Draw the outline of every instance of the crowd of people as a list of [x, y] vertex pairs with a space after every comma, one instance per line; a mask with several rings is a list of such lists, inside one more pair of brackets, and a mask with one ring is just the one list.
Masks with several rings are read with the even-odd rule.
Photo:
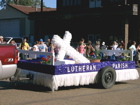
[[76, 51], [78, 51], [82, 54], [86, 56], [89, 56], [90, 53], [96, 50], [108, 50], [106, 49], [111, 50], [124, 50], [125, 45], [123, 41], [121, 40], [120, 42], [114, 41], [113, 42], [111, 45], [106, 45], [106, 44], [103, 40], [102, 44], [100, 41], [96, 41], [96, 43], [94, 44], [90, 41], [89, 41], [85, 44], [84, 40], [82, 37], [81, 40], [80, 39], [79, 44], [76, 49], [78, 50]]
[[[81, 54], [84, 56], [88, 57], [90, 54], [90, 53], [100, 49], [103, 50], [130, 50], [134, 51], [133, 57], [134, 55], [134, 59], [136, 62], [136, 64], [139, 64], [140, 60], [140, 44], [137, 44], [136, 41], [133, 41], [129, 40], [129, 42], [127, 44], [127, 48], [125, 48], [125, 44], [123, 40], [117, 41], [113, 41], [111, 45], [106, 45], [106, 43], [104, 41], [100, 42], [101, 41], [96, 41], [95, 45], [94, 43], [89, 40], [86, 44], [84, 38], [81, 38], [79, 42], [79, 43], [75, 49]], [[51, 39], [47, 39], [46, 42], [41, 39], [40, 40], [35, 42], [33, 46], [31, 47], [27, 41], [27, 40], [25, 37], [23, 41], [18, 47], [15, 41], [13, 40], [10, 42], [11, 44], [16, 46], [18, 49], [25, 50], [37, 51], [46, 52], [54, 52], [56, 56], [58, 53], [59, 49], [56, 45], [55, 47], [51, 42]], [[0, 36], [0, 44], [4, 44], [7, 43], [3, 40], [3, 36]], [[22, 60], [27, 58], [27, 56], [25, 53], [24, 55], [20, 55]]]
[[85, 41], [82, 37], [81, 40], [80, 39], [79, 44], [76, 49], [78, 52], [87, 57], [90, 56], [90, 53], [95, 51], [98, 50], [132, 50], [133, 52], [133, 59], [136, 63], [138, 66], [140, 62], [140, 44], [137, 45], [136, 41], [130, 41], [129, 39], [129, 42], [127, 44], [127, 48], [125, 48], [125, 44], [123, 40], [117, 41], [113, 41], [111, 45], [106, 45], [104, 41], [101, 43], [100, 41], [96, 41], [96, 43], [94, 44], [90, 41], [86, 42], [88, 43], [86, 45], [84, 41]]
[[[46, 42], [46, 43], [42, 40], [44, 39], [40, 39], [40, 40], [35, 42], [33, 46], [30, 46], [28, 42], [27, 44], [27, 40], [25, 37], [23, 41], [18, 47], [18, 49], [25, 50], [35, 51], [46, 52], [54, 52], [55, 47], [54, 46], [51, 42], [51, 41], [49, 38]], [[25, 59], [29, 56], [28, 55], [24, 54], [21, 53], [20, 57], [22, 58], [20, 59]], [[34, 56], [35, 55], [30, 55], [29, 58], [31, 57], [32, 58], [36, 58], [32, 56]]]

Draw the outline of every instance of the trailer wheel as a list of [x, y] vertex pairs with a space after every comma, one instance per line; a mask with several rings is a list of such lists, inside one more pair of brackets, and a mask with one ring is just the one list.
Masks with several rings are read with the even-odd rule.
[[111, 67], [109, 66], [107, 66], [103, 68], [99, 71], [98, 76], [98, 84], [101, 88], [105, 88], [106, 89], [110, 88], [115, 84], [116, 78], [116, 74], [115, 70]]

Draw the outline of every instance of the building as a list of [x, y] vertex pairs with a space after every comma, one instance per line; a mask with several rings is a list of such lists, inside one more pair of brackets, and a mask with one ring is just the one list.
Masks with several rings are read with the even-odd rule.
[[[30, 12], [39, 12], [42, 10], [39, 8], [37, 8], [29, 6], [14, 5], [8, 4], [5, 9], [0, 10], [0, 35], [4, 36], [5, 37], [9, 36], [16, 37], [26, 37], [33, 41], [34, 37], [34, 21], [28, 19], [28, 16]], [[52, 11], [53, 9], [53, 11], [56, 9], [50, 8], [43, 8], [43, 11]]]
[[34, 20], [35, 24], [35, 36], [37, 40], [40, 37], [45, 38], [45, 36], [52, 38], [51, 37], [55, 34], [59, 34], [57, 35], [63, 36], [65, 31], [67, 30], [71, 32], [73, 36], [72, 41], [73, 42], [77, 42], [79, 41], [81, 37], [86, 39], [86, 41], [91, 40], [94, 44], [96, 40], [106, 41], [105, 42], [110, 45], [112, 41], [117, 40], [121, 40], [121, 39], [125, 41], [125, 44], [127, 44], [128, 40], [134, 40], [140, 43], [140, 19], [139, 14], [140, 14], [138, 6], [140, 5], [140, 4], [139, 0], [57, 0], [57, 11], [45, 12], [38, 12], [30, 13], [29, 15], [29, 19]]

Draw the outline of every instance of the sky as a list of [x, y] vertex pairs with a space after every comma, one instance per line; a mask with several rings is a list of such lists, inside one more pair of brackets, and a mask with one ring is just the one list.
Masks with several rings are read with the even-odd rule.
[[46, 7], [56, 8], [56, 0], [43, 0], [43, 2], [44, 2]]

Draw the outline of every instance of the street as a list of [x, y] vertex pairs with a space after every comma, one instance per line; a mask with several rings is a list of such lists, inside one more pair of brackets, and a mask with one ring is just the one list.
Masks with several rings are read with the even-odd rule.
[[[9, 80], [1, 80], [0, 83], [0, 105], [139, 105], [140, 103], [139, 96], [140, 98], [140, 79], [136, 80], [134, 80], [122, 82], [118, 82], [110, 89], [100, 89], [94, 84], [86, 86], [61, 87], [56, 91], [53, 92], [48, 88], [27, 83], [20, 82], [16, 83], [16, 87], [14, 82], [9, 82]], [[140, 72], [140, 68], [138, 68], [139, 74]]]

